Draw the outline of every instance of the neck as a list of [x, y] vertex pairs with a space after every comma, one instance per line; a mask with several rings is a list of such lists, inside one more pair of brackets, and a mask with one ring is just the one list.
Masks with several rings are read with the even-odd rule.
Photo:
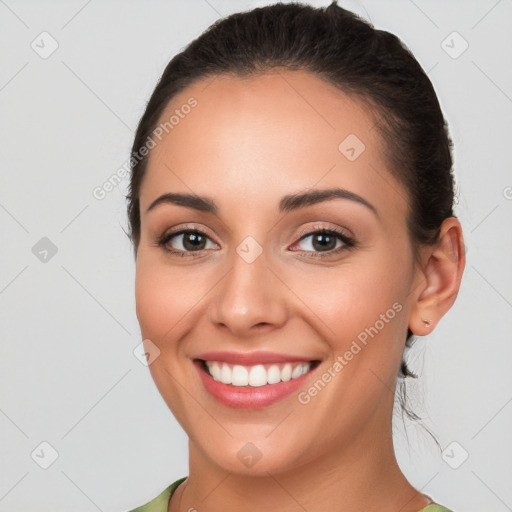
[[299, 510], [318, 512], [328, 510], [345, 511], [364, 510], [370, 512], [418, 512], [429, 503], [428, 498], [412, 487], [399, 468], [394, 452], [390, 424], [387, 429], [377, 420], [374, 425], [369, 424], [366, 429], [348, 443], [342, 440], [330, 450], [306, 463], [283, 472], [267, 472], [262, 476], [257, 476], [228, 472], [213, 463], [194, 441], [189, 441], [190, 469], [188, 479], [178, 487], [169, 505], [169, 512], [196, 510], [202, 512], [222, 512], [276, 510], [283, 512], [295, 512]]

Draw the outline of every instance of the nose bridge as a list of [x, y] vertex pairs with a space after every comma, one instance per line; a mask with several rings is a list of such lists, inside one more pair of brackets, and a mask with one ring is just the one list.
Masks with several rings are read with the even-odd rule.
[[279, 326], [285, 321], [286, 311], [284, 288], [274, 274], [272, 268], [272, 259], [264, 248], [253, 237], [247, 236], [238, 246], [234, 247], [230, 260], [230, 268], [220, 284], [211, 305], [210, 319], [217, 325], [223, 325], [232, 331], [236, 336], [248, 336], [254, 328], [263, 324], [269, 328]]

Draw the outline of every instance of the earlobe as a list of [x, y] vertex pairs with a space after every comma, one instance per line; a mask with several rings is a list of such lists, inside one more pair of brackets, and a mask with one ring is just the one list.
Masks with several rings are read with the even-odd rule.
[[418, 280], [415, 286], [415, 298], [411, 311], [409, 322], [409, 327], [414, 334], [424, 336], [432, 332], [436, 325], [453, 304], [457, 296], [465, 264], [465, 251], [461, 224], [454, 216], [444, 220], [441, 226], [438, 242], [434, 245], [425, 247], [424, 254], [424, 262], [419, 272]]
[[422, 318], [422, 322], [424, 323], [426, 327], [430, 327], [432, 323], [432, 319], [431, 321], [430, 319], [426, 320]]

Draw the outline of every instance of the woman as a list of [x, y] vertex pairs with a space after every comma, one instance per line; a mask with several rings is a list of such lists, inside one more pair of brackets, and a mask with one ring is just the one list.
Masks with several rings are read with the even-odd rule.
[[146, 107], [134, 139], [128, 212], [136, 262], [136, 307], [150, 370], [160, 393], [189, 437], [189, 473], [136, 511], [296, 511], [357, 510], [415, 512], [448, 511], [412, 486], [398, 467], [392, 444], [392, 413], [397, 380], [412, 375], [402, 355], [415, 336], [428, 335], [456, 300], [465, 263], [462, 229], [452, 210], [454, 198], [451, 141], [433, 86], [416, 60], [394, 35], [377, 29], [334, 3], [322, 10], [298, 4], [268, 6], [221, 19], [170, 61]]

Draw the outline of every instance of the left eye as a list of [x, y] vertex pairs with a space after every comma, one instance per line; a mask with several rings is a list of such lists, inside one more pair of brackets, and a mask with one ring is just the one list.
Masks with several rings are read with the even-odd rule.
[[345, 245], [351, 245], [349, 238], [337, 232], [322, 230], [324, 231], [316, 231], [305, 235], [299, 240], [298, 244], [302, 244], [299, 250], [318, 252], [324, 252], [335, 251], [341, 248]]

